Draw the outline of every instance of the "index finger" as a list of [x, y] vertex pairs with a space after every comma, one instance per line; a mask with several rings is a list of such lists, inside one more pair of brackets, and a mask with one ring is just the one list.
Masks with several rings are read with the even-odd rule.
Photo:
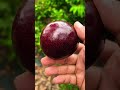
[[56, 64], [63, 64], [61, 65], [67, 64], [71, 65], [76, 64], [77, 59], [77, 55], [76, 54], [72, 54], [72, 55], [64, 59], [58, 60], [54, 60], [48, 57], [47, 56], [41, 59], [41, 61], [42, 65], [47, 66], [53, 65]]

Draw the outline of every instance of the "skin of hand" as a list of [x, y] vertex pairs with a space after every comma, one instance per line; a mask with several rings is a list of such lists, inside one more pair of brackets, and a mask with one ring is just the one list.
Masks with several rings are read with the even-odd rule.
[[[114, 36], [115, 34], [117, 42], [113, 42], [108, 40], [106, 40], [105, 45], [105, 47], [102, 53], [98, 59], [104, 63], [104, 67], [92, 66], [86, 71], [86, 89], [91, 90], [120, 90], [120, 69], [119, 71], [120, 67], [120, 1], [116, 0], [93, 0], [96, 7], [97, 8], [103, 22], [103, 23]], [[92, 82], [89, 81], [93, 80], [92, 81]]]
[[100, 15], [104, 25], [106, 26], [104, 27], [107, 27], [110, 32], [113, 33], [114, 37], [115, 36], [118, 43], [120, 46], [120, 1], [118, 0], [93, 0], [94, 3]]
[[99, 59], [101, 59], [99, 60], [103, 59], [107, 62], [104, 65], [104, 67], [99, 67], [96, 65], [97, 66], [92, 66], [87, 70], [86, 71], [86, 78], [85, 76], [86, 82], [86, 90], [120, 90], [120, 69], [119, 71], [120, 67], [120, 49], [117, 43], [110, 41], [107, 40], [105, 44], [106, 44], [104, 49]]
[[[98, 60], [102, 61], [104, 63], [104, 67], [98, 67], [97, 65], [93, 66], [92, 66], [86, 70], [85, 76], [86, 82], [86, 90], [120, 90], [118, 89], [119, 87], [117, 86], [120, 86], [120, 76], [119, 78], [120, 74], [119, 70], [120, 68], [120, 49], [117, 43], [114, 42], [109, 40], [106, 40], [105, 46], [103, 51]], [[92, 79], [92, 84], [91, 82]]]
[[[47, 56], [41, 59], [42, 65], [47, 66], [46, 70], [45, 68], [45, 73], [47, 76], [56, 75], [57, 75], [57, 76], [53, 78], [53, 83], [57, 84], [66, 83], [77, 85], [78, 85], [79, 88], [81, 88], [81, 90], [85, 90], [85, 45], [81, 43], [79, 43], [78, 47], [75, 54], [73, 54], [70, 56], [62, 60], [55, 60], [51, 59], [48, 57]], [[79, 38], [84, 42], [85, 42], [85, 28], [82, 24], [77, 21], [77, 22], [74, 23], [74, 27], [76, 31]], [[62, 64], [59, 66], [55, 66], [55, 64]]]
[[24, 72], [24, 73], [20, 75], [15, 78], [14, 83], [16, 90], [34, 90], [35, 88], [35, 77], [31, 72], [28, 71]]

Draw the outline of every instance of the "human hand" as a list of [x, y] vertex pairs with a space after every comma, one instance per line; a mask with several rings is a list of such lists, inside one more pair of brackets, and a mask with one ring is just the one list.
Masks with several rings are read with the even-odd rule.
[[[53, 75], [57, 75], [57, 76], [53, 78], [53, 83], [58, 84], [64, 83], [68, 83], [78, 85], [79, 88], [81, 88], [81, 90], [85, 90], [85, 45], [81, 43], [79, 43], [75, 54], [73, 54], [70, 56], [62, 60], [54, 60], [48, 57], [47, 56], [41, 59], [41, 61], [44, 66], [48, 66], [45, 70], [45, 74], [49, 76]], [[74, 25], [74, 27], [76, 31], [79, 38], [84, 42], [85, 42], [85, 27], [81, 24], [79, 22], [75, 22]], [[56, 64], [62, 64], [59, 66], [53, 66]]]
[[31, 72], [27, 71], [19, 75], [15, 78], [14, 83], [16, 90], [34, 90], [35, 86], [35, 82], [33, 81], [35, 81], [35, 77], [34, 76]]
[[93, 0], [94, 3], [100, 15], [103, 22], [103, 23], [108, 30], [115, 36], [117, 40], [119, 45], [120, 45], [120, 1], [118, 0]]
[[[119, 73], [120, 65], [120, 49], [118, 45], [114, 42], [106, 40], [104, 49], [101, 53], [100, 57], [96, 60], [99, 61], [103, 63], [104, 62], [105, 62], [103, 67], [98, 67], [96, 62], [95, 65], [96, 67], [93, 66], [86, 70], [86, 89], [93, 90], [119, 90], [120, 88], [120, 78], [119, 80], [120, 72]], [[101, 18], [104, 25], [107, 29], [110, 32], [115, 36], [118, 44], [120, 45], [120, 13], [120, 9], [119, 11], [120, 6], [120, 2], [117, 0], [93, 0], [96, 7], [99, 13]], [[100, 64], [98, 61], [98, 65], [100, 65]], [[91, 81], [92, 79], [92, 83]]]
[[[103, 52], [102, 53], [101, 57], [99, 59], [103, 61], [104, 60], [106, 61], [107, 59], [107, 61], [104, 65], [103, 67], [97, 66], [98, 65], [92, 66], [86, 70], [86, 75], [85, 73], [86, 77], [86, 89], [91, 90], [119, 90], [120, 88], [120, 78], [119, 80], [120, 73], [119, 68], [120, 70], [120, 50], [119, 46], [115, 43], [111, 41], [109, 41], [107, 40], [105, 44], [105, 47]], [[91, 81], [92, 79], [92, 83]]]

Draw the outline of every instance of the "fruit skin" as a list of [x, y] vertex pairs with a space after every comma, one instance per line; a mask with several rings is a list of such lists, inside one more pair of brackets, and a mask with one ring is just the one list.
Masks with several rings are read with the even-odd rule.
[[98, 12], [93, 2], [94, 1], [88, 0], [86, 2], [86, 11], [85, 22], [86, 32], [85, 30], [86, 37], [85, 41], [86, 40], [85, 46], [86, 48], [86, 55], [85, 53], [86, 59], [85, 63], [86, 69], [94, 63], [100, 54], [104, 47], [104, 34], [105, 28], [102, 22]]
[[73, 25], [68, 24], [67, 22], [59, 21], [54, 21], [56, 22], [49, 23], [44, 29], [41, 34], [40, 39], [41, 46], [44, 53], [49, 57], [56, 60], [58, 59], [62, 59], [69, 56], [74, 53], [77, 47], [78, 41], [79, 40], [76, 32], [72, 26]]
[[34, 34], [35, 36], [34, 23], [35, 19], [33, 18], [35, 17], [34, 14], [34, 0], [24, 0], [24, 3], [23, 1], [22, 5], [17, 12], [16, 16], [13, 23], [12, 30], [13, 30], [12, 33], [12, 39], [13, 45], [17, 53], [17, 54], [20, 58], [20, 60], [23, 66], [30, 71], [34, 73], [35, 72], [34, 67], [35, 63], [34, 58], [35, 60], [35, 39]]

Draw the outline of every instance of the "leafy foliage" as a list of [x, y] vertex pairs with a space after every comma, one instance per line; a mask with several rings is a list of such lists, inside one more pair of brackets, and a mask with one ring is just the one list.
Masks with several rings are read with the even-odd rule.
[[59, 87], [60, 85], [60, 90], [79, 90], [77, 86], [69, 84], [60, 84]]
[[2, 88], [6, 90], [14, 90], [15, 88], [13, 80], [14, 80], [16, 76], [22, 73], [23, 71], [22, 67], [21, 67], [19, 62], [16, 58], [16, 57], [15, 53], [13, 49], [11, 36], [12, 30], [12, 23], [14, 19], [16, 12], [19, 7], [18, 7], [21, 3], [20, 4], [21, 0], [0, 0], [0, 89]]
[[10, 48], [12, 45], [11, 37], [11, 33], [12, 29], [11, 31], [12, 23], [11, 22], [13, 21], [14, 17], [17, 7], [18, 4], [19, 6], [19, 1], [17, 0], [15, 1], [11, 0], [13, 1], [5, 0], [1, 0], [0, 3], [0, 13], [1, 11], [0, 15], [1, 19], [0, 20], [0, 38], [4, 38], [2, 39], [0, 39], [0, 45], [3, 46], [1, 45], [6, 46]]
[[[79, 22], [84, 23], [85, 9], [85, 4], [84, 0], [36, 0], [35, 7], [35, 19], [36, 17], [35, 24], [35, 44], [36, 46], [39, 50], [40, 55], [44, 56], [43, 55], [43, 53], [41, 48], [40, 47], [40, 36], [42, 31], [47, 24], [53, 21], [60, 20], [66, 21], [72, 24], [74, 24], [75, 21], [81, 21]], [[69, 84], [61, 84], [60, 87], [61, 89], [59, 90], [79, 90], [76, 86]]]

